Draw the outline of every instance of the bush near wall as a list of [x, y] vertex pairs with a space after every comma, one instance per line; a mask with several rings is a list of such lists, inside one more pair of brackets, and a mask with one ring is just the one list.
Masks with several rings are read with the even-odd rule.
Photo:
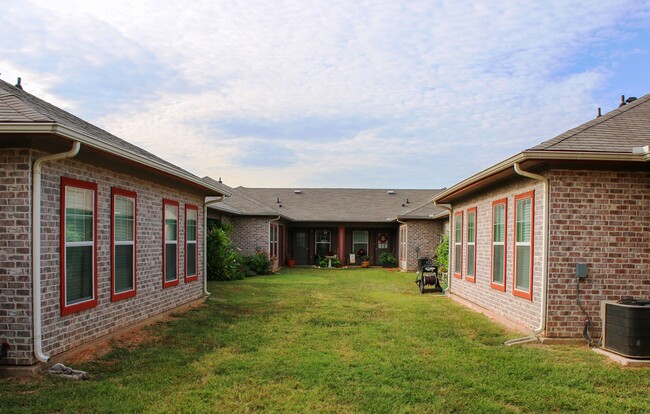
[[267, 275], [272, 273], [273, 260], [264, 252], [259, 252], [251, 256], [244, 256], [236, 252], [230, 237], [233, 227], [226, 223], [219, 225], [213, 223], [208, 227], [207, 244], [207, 270], [208, 280], [237, 280], [258, 275]]

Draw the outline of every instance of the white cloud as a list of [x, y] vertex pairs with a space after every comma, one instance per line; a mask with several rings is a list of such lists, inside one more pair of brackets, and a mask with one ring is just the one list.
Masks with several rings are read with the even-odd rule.
[[[21, 44], [19, 49], [35, 57], [45, 50], [75, 64], [53, 62], [69, 71], [103, 71], [115, 62], [132, 64], [138, 75], [163, 68], [168, 77], [155, 78], [147, 90], [94, 120], [112, 132], [198, 174], [224, 177], [230, 185], [258, 185], [409, 186], [448, 185], [476, 171], [477, 165], [486, 166], [586, 120], [597, 109], [596, 96], [606, 84], [611, 69], [601, 63], [625, 52], [607, 50], [608, 43], [624, 34], [627, 26], [648, 18], [648, 4], [619, 1], [597, 1], [528, 3], [459, 1], [420, 2], [350, 1], [204, 1], [173, 3], [117, 1], [103, 2], [42, 0], [32, 3], [33, 14], [47, 23], [38, 35], [25, 35], [26, 39], [41, 40], [44, 44]], [[374, 119], [351, 137], [296, 142], [295, 137], [267, 137], [269, 156], [278, 157], [284, 147], [290, 156], [285, 167], [257, 166], [239, 162], [263, 137], [258, 134], [238, 133], [223, 126], [232, 120], [263, 124], [284, 124], [309, 119]], [[454, 168], [438, 178], [422, 165], [427, 153], [445, 157]], [[463, 161], [468, 149], [481, 148], [482, 159], [469, 165]], [[584, 59], [591, 49], [601, 50], [601, 59]], [[139, 77], [128, 80], [136, 85]]]

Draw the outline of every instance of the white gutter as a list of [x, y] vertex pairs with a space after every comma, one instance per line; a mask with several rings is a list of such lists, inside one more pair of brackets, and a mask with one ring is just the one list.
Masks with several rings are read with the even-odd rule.
[[639, 147], [634, 147], [633, 150], [633, 154], [643, 156], [643, 161], [646, 162], [650, 161], [650, 145], [645, 145], [647, 146]]
[[[42, 350], [42, 326], [41, 303], [41, 181], [42, 163], [49, 161], [58, 160], [75, 157], [78, 153], [81, 146], [80, 141], [74, 141], [73, 146], [68, 152], [47, 155], [35, 160], [33, 167], [33, 175], [32, 192], [33, 196], [32, 207], [32, 268], [33, 290], [32, 307], [34, 334], [34, 353], [36, 357], [40, 362], [47, 363], [50, 357], [44, 354]], [[62, 233], [59, 237], [66, 237]]]
[[203, 227], [203, 275], [204, 295], [208, 297], [211, 293], [208, 291], [207, 270], [207, 235], [208, 231], [207, 226], [208, 206], [214, 204], [218, 203], [223, 201], [224, 196], [222, 196], [213, 200], [205, 201], [203, 205], [203, 216], [204, 220]]
[[227, 191], [212, 186], [201, 179], [179, 169], [173, 168], [166, 164], [160, 163], [116, 145], [111, 144], [79, 131], [56, 123], [14, 123], [0, 124], [0, 132], [5, 133], [52, 133], [81, 143], [87, 146], [111, 153], [126, 159], [182, 179], [204, 188], [207, 188], [221, 194]]
[[[629, 162], [638, 162], [642, 160], [646, 161], [650, 159], [650, 148], [647, 153], [633, 153], [597, 152], [575, 152], [532, 150], [528, 150], [515, 155], [476, 174], [437, 194], [432, 200], [442, 200], [462, 189], [500, 172], [507, 170], [514, 164], [518, 164], [527, 160], [538, 161], [562, 160], [567, 161], [596, 161]], [[648, 147], [641, 147], [642, 150]], [[640, 155], [645, 157], [640, 159]]]
[[540, 326], [532, 332], [536, 335], [540, 334], [546, 329], [548, 285], [548, 261], [549, 217], [550, 195], [549, 182], [547, 178], [538, 174], [536, 174], [521, 170], [519, 163], [515, 162], [513, 165], [515, 172], [519, 175], [543, 182], [544, 191], [543, 228], [542, 233], [544, 238], [542, 246], [543, 250], [542, 259], [542, 286], [541, 309], [541, 317]]
[[[447, 288], [443, 291], [448, 292], [451, 288], [451, 284], [452, 278], [450, 272], [450, 265], [449, 261], [451, 257], [451, 250], [452, 246], [451, 242], [448, 242], [448, 258], [447, 281]], [[448, 211], [449, 229], [450, 234], [449, 234], [448, 238], [450, 241], [451, 237], [452, 215], [453, 208], [442, 205], [437, 204], [436, 201], [433, 201], [434, 206], [442, 208]]]

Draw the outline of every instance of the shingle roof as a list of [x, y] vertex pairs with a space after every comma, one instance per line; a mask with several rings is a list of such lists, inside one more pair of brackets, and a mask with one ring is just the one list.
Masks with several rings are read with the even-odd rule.
[[573, 151], [588, 152], [631, 153], [633, 147], [638, 147], [650, 144], [650, 93], [630, 103], [563, 133], [529, 149], [537, 151]]
[[57, 124], [88, 136], [96, 141], [121, 150], [134, 155], [140, 159], [145, 159], [150, 162], [164, 167], [176, 173], [179, 177], [190, 178], [195, 182], [200, 182], [200, 179], [187, 171], [157, 156], [122, 139], [66, 111], [40, 99], [0, 79], [0, 124], [22, 123], [32, 123], [37, 124], [48, 123]]
[[392, 190], [382, 189], [298, 188], [255, 188], [237, 187], [232, 190], [232, 196], [224, 200], [225, 204], [233, 207], [243, 215], [280, 215], [294, 221], [313, 222], [379, 222], [384, 223], [388, 220], [394, 220], [398, 217], [409, 218], [429, 218], [442, 211], [428, 202], [441, 190], [423, 190], [401, 189]]
[[583, 161], [598, 163], [645, 163], [648, 159], [647, 149], [650, 143], [650, 93], [638, 99], [601, 116], [519, 153], [488, 168], [454, 185], [438, 194], [434, 199], [440, 203], [448, 203], [515, 175], [513, 164], [518, 163], [533, 166], [556, 161], [564, 162]]

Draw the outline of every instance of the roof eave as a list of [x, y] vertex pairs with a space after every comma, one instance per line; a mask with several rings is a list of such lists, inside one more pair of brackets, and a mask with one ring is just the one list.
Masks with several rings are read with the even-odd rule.
[[[513, 167], [514, 163], [521, 163], [525, 161], [602, 161], [625, 162], [640, 162], [647, 161], [648, 154], [619, 153], [609, 152], [591, 152], [569, 151], [529, 150], [517, 154], [472, 176], [441, 192], [432, 199], [432, 202], [440, 203], [449, 203], [458, 194], [463, 190], [470, 186], [476, 186], [475, 190], [480, 187], [480, 182], [496, 174]], [[516, 174], [513, 168], [513, 175]]]
[[72, 140], [78, 141], [87, 146], [117, 155], [122, 158], [178, 178], [210, 193], [209, 195], [224, 196], [232, 195], [223, 189], [217, 188], [205, 182], [198, 177], [188, 174], [184, 174], [180, 171], [171, 168], [166, 165], [155, 162], [139, 155], [97, 139], [89, 135], [57, 123], [2, 123], [0, 126], [0, 133], [51, 133]]

